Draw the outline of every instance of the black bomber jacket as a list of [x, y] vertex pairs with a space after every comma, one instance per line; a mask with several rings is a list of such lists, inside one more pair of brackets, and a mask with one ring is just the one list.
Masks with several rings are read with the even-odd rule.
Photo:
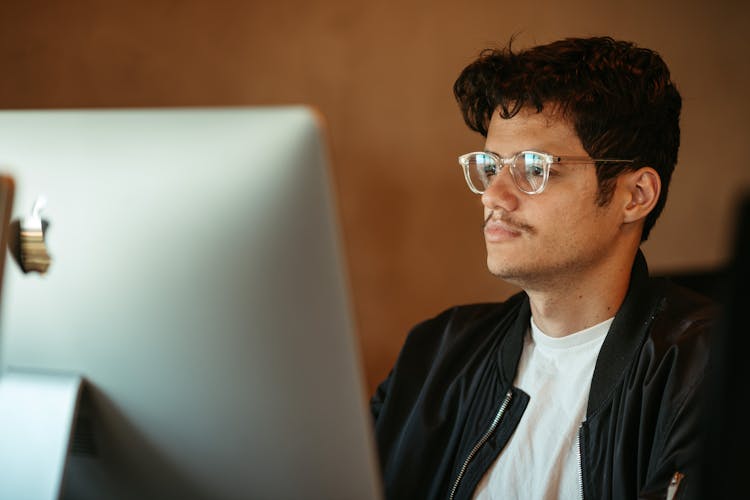
[[[649, 278], [645, 260], [639, 251], [634, 264], [628, 293], [610, 328], [597, 359], [589, 395], [586, 418], [579, 430], [582, 500], [684, 499], [696, 497], [698, 490], [697, 474], [701, 457], [702, 393], [716, 308], [708, 299], [663, 279]], [[372, 396], [371, 405], [385, 493], [388, 499], [470, 499], [478, 483], [504, 447], [524, 413], [530, 397], [513, 384], [530, 318], [530, 307], [526, 293], [518, 293], [505, 302], [454, 307], [416, 326], [409, 334], [394, 367]]]

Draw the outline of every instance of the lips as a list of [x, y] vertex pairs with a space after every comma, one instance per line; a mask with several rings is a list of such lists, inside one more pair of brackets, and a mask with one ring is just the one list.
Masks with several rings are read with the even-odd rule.
[[500, 242], [511, 241], [521, 236], [525, 232], [531, 233], [532, 229], [530, 226], [508, 219], [508, 217], [497, 213], [493, 213], [488, 216], [484, 223], [483, 227], [485, 238], [487, 242]]
[[522, 233], [520, 230], [501, 221], [497, 220], [488, 220], [484, 226], [484, 234], [487, 242], [499, 242], [511, 240], [520, 237]]

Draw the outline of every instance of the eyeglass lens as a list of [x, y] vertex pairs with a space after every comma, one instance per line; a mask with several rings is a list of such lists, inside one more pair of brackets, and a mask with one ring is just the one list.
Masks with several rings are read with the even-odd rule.
[[[525, 152], [517, 155], [512, 159], [510, 169], [516, 186], [524, 192], [533, 193], [540, 191], [544, 186], [546, 175], [545, 176], [546, 160], [542, 155], [531, 152]], [[488, 188], [494, 177], [501, 169], [502, 165], [499, 165], [493, 156], [483, 153], [476, 153], [467, 158], [469, 180], [476, 191], [483, 192]]]

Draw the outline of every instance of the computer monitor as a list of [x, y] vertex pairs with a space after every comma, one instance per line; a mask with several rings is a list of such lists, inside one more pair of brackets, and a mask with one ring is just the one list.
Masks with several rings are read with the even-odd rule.
[[319, 115], [307, 106], [270, 107], [0, 111], [0, 167], [16, 178], [15, 219], [22, 225], [36, 203], [50, 262], [46, 273], [22, 268], [16, 258], [7, 257], [0, 331], [0, 365], [5, 376], [18, 370], [80, 375], [85, 381], [73, 442], [65, 464], [61, 498], [82, 499], [374, 499], [380, 496], [379, 479], [336, 209], [329, 173], [325, 134]]

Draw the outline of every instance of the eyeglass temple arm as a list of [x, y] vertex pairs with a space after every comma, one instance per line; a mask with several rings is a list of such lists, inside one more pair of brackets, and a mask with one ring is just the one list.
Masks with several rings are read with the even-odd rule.
[[626, 159], [599, 158], [595, 158], [572, 156], [553, 156], [552, 159], [554, 163], [575, 162], [607, 162], [630, 163], [634, 163], [636, 160]]

